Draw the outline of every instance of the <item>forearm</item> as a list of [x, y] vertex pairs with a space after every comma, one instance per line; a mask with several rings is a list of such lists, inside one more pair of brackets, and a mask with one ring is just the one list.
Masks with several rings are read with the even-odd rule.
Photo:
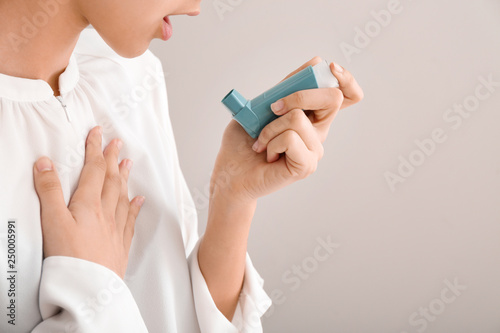
[[243, 203], [234, 199], [229, 195], [217, 192], [212, 198], [209, 208], [209, 213], [206, 230], [199, 247], [198, 258], [200, 269], [206, 282], [211, 295], [218, 309], [231, 321], [235, 311], [244, 279], [248, 236], [252, 219], [256, 208], [256, 200]]

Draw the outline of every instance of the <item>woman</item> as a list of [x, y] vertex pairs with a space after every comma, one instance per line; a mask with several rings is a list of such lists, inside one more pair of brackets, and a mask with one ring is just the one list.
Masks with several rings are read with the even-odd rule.
[[[1, 332], [262, 332], [260, 318], [271, 303], [246, 251], [247, 238], [258, 198], [312, 174], [323, 154], [322, 145], [337, 111], [362, 99], [362, 91], [349, 72], [331, 63], [331, 68], [341, 88], [317, 89], [299, 92], [273, 104], [273, 112], [282, 116], [267, 126], [255, 141], [233, 120], [227, 126], [212, 175], [209, 215], [206, 231], [202, 238], [198, 237], [196, 211], [180, 167], [168, 113], [166, 92], [160, 61], [146, 49], [153, 38], [169, 39], [172, 31], [168, 15], [198, 15], [199, 0], [121, 0], [1, 0], [0, 5], [0, 102], [1, 206], [2, 232], [7, 235], [2, 244], [2, 263], [7, 279], [1, 279], [2, 307], [6, 313], [0, 325]], [[318, 63], [320, 59], [314, 58], [299, 69]], [[129, 193], [136, 197], [129, 202]], [[95, 29], [86, 29], [90, 23]]]

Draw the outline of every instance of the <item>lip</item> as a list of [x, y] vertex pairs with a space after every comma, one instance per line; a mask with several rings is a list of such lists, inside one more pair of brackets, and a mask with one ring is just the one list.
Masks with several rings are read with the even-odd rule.
[[171, 38], [171, 37], [173, 33], [173, 29], [169, 16], [165, 16], [163, 19], [162, 32], [162, 40], [166, 41]]

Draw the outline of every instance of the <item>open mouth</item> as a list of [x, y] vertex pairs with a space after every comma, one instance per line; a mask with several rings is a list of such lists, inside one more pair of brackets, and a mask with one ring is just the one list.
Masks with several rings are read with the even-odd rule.
[[163, 30], [162, 28], [163, 34], [162, 38], [165, 42], [166, 41], [172, 36], [173, 32], [173, 28], [170, 20], [168, 16], [165, 16], [163, 19]]

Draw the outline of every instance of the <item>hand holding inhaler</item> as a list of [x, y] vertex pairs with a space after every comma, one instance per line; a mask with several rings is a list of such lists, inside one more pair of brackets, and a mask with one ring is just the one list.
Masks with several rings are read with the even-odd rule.
[[272, 112], [271, 104], [286, 96], [301, 90], [323, 88], [331, 88], [338, 87], [338, 81], [332, 73], [329, 66], [328, 62], [324, 60], [314, 66], [310, 65], [255, 98], [251, 100], [245, 99], [239, 92], [234, 89], [229, 92], [224, 98], [222, 102], [229, 110], [234, 118], [246, 131], [252, 138], [256, 138], [267, 124], [279, 117]]
[[240, 94], [233, 90], [224, 98], [223, 102], [234, 116], [225, 130], [220, 149], [211, 178], [210, 195], [222, 195], [226, 198], [246, 203], [253, 202], [258, 198], [274, 192], [298, 180], [305, 178], [314, 172], [324, 152], [322, 143], [326, 140], [332, 121], [339, 110], [358, 102], [363, 98], [363, 91], [349, 71], [336, 64], [323, 62], [320, 57], [315, 57], [293, 72], [276, 86], [250, 101], [243, 98]]

